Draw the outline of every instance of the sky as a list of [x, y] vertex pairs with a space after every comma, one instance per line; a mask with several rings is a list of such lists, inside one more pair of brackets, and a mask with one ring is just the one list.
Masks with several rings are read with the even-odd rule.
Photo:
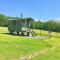
[[23, 14], [23, 17], [31, 17], [35, 19], [41, 19], [45, 20], [50, 19], [60, 18], [60, 0], [0, 0], [0, 13], [4, 14], [8, 16], [13, 16], [20, 17], [21, 13]]

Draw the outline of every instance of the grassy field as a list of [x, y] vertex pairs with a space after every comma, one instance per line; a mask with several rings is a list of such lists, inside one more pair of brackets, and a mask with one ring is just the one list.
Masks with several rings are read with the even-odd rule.
[[[44, 30], [40, 30], [34, 29], [34, 32], [38, 35], [49, 35], [49, 32]], [[55, 32], [52, 32], [51, 35], [53, 37], [57, 37], [55, 36], [60, 37], [60, 33], [56, 32], [58, 33]]]
[[[12, 60], [18, 58], [23, 55], [29, 54], [39, 50], [43, 50], [45, 48], [51, 48], [53, 46], [60, 45], [60, 38], [59, 37], [55, 37], [54, 36], [56, 36], [56, 33], [54, 32], [52, 32], [52, 35], [53, 37], [50, 38], [41, 40], [42, 39], [35, 39], [22, 36], [20, 36], [10, 35], [7, 28], [5, 27], [0, 27], [0, 60]], [[47, 53], [43, 54], [40, 55], [31, 59], [32, 60], [60, 60], [60, 47], [57, 47], [53, 50], [49, 50]], [[45, 31], [41, 30], [41, 34], [43, 35], [47, 35], [48, 33], [48, 31]], [[39, 30], [35, 30], [35, 31], [38, 35], [40, 31]], [[60, 33], [57, 33], [58, 36], [60, 35]]]
[[60, 47], [57, 47], [53, 50], [49, 50], [49, 51], [45, 53], [35, 57], [30, 60], [60, 60]]
[[38, 50], [41, 49], [41, 50], [45, 48], [49, 48], [52, 47], [52, 44], [48, 43], [48, 41], [43, 40], [39, 39], [35, 39], [21, 36], [18, 36], [10, 35], [7, 28], [5, 27], [0, 27], [0, 60], [12, 60], [19, 57], [23, 55], [29, 54]]
[[[56, 49], [50, 50], [47, 52], [43, 54], [41, 54], [38, 56], [34, 57], [31, 59], [28, 60], [60, 60], [60, 35], [59, 37], [60, 33], [56, 33], [58, 34], [57, 37], [52, 37], [49, 39], [44, 40], [44, 41], [49, 43], [50, 44], [57, 47], [54, 48]], [[54, 35], [55, 32], [52, 32], [52, 36], [55, 36], [57, 34]]]

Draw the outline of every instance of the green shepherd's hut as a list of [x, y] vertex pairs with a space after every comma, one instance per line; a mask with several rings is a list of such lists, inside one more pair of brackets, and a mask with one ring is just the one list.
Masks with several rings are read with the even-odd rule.
[[30, 29], [31, 24], [30, 20], [29, 20], [26, 18], [22, 18], [22, 15], [20, 19], [10, 19], [8, 22], [8, 29], [10, 33], [11, 34], [16, 33], [17, 35], [21, 34], [22, 35], [29, 35], [27, 36], [31, 35], [34, 36], [34, 31], [33, 33], [32, 29]]

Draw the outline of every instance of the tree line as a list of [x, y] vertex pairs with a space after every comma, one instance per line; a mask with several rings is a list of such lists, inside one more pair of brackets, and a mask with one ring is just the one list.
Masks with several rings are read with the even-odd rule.
[[[49, 20], [45, 22], [43, 22], [40, 20], [36, 21], [32, 18], [31, 17], [26, 19], [29, 20], [27, 21], [31, 20], [31, 24], [30, 28], [43, 30], [46, 30], [50, 32], [54, 31], [55, 32], [60, 32], [60, 22], [58, 22], [54, 20]], [[7, 28], [8, 24], [8, 20], [13, 19], [22, 19], [18, 17], [14, 17], [3, 15], [5, 14], [0, 14], [0, 26], [6, 26]]]

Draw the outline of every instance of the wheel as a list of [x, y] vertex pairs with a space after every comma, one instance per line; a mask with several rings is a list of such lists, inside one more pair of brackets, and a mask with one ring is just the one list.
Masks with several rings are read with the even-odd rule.
[[19, 35], [19, 31], [17, 31], [17, 35]]
[[27, 32], [27, 36], [29, 36], [29, 32]]
[[21, 32], [22, 37], [24, 34], [24, 32]]
[[12, 33], [14, 32], [10, 31], [9, 30], [10, 34], [14, 34]]
[[29, 37], [34, 37], [34, 35], [30, 32], [28, 32], [27, 35]]

